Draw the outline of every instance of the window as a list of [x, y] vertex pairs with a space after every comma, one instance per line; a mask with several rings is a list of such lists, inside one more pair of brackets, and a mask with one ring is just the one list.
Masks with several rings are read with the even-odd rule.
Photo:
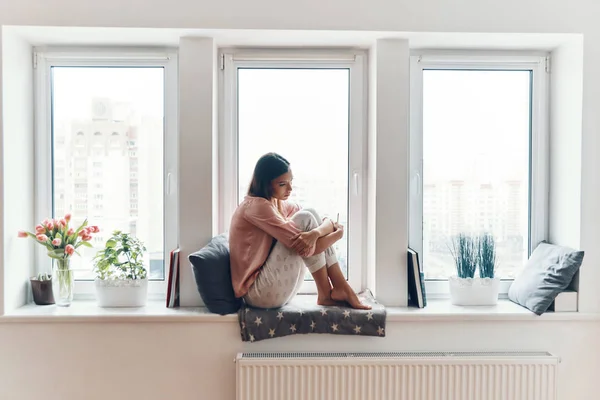
[[[305, 53], [274, 52], [263, 58], [261, 54], [250, 52], [243, 55], [227, 54], [223, 78], [225, 113], [221, 150], [223, 162], [220, 167], [226, 182], [236, 183], [221, 188], [222, 207], [220, 218], [221, 229], [227, 229], [233, 212], [246, 193], [256, 161], [266, 152], [277, 152], [290, 161], [294, 175], [293, 192], [290, 200], [297, 202], [304, 208], [313, 207], [322, 215], [334, 218], [338, 215], [346, 231], [344, 238], [335, 244], [340, 266], [354, 289], [361, 287], [363, 260], [363, 223], [366, 212], [362, 189], [366, 165], [364, 154], [366, 140], [363, 65], [365, 58], [362, 53], [345, 53], [338, 56], [324, 53], [317, 56]], [[317, 290], [308, 272], [302, 292], [308, 293]]]
[[[152, 275], [149, 290], [156, 295], [164, 292], [168, 254], [177, 244], [177, 228], [175, 220], [176, 193], [165, 194], [164, 181], [167, 173], [175, 173], [176, 135], [176, 80], [177, 73], [176, 56], [167, 52], [145, 53], [102, 50], [85, 52], [63, 51], [59, 53], [50, 52], [38, 53], [37, 83], [36, 94], [38, 120], [36, 144], [40, 143], [37, 156], [42, 161], [36, 171], [38, 221], [49, 216], [59, 217], [55, 199], [65, 198], [65, 209], [73, 209], [72, 222], [78, 225], [87, 218], [90, 224], [100, 226], [101, 236], [92, 241], [93, 249], [79, 248], [81, 255], [72, 259], [76, 282], [75, 295], [85, 295], [93, 290], [93, 257], [114, 230], [128, 231], [133, 222], [146, 228], [136, 232], [148, 250], [145, 263], [148, 269], [152, 258]], [[153, 193], [164, 193], [157, 199], [139, 200], [134, 213], [130, 209], [130, 176], [122, 173], [129, 165], [128, 140], [118, 132], [135, 132], [135, 140], [144, 143], [139, 160], [140, 166], [152, 172], [149, 179], [140, 183], [141, 189]], [[72, 142], [91, 149], [93, 173], [88, 175], [77, 171], [80, 162], [69, 148]], [[60, 171], [77, 177], [76, 183], [66, 179], [66, 185], [59, 187], [54, 183], [65, 180]], [[88, 185], [95, 188], [93, 205], [86, 202]], [[47, 256], [38, 252], [39, 262], [49, 262]], [[60, 163], [76, 171], [54, 168]], [[88, 138], [80, 132], [93, 132]], [[114, 146], [122, 147], [121, 151], [112, 151]], [[52, 182], [49, 186], [40, 183], [45, 181]], [[107, 142], [103, 136], [111, 138]]]
[[448, 289], [444, 281], [456, 273], [450, 250], [454, 238], [460, 233], [475, 235], [491, 233], [496, 241], [497, 259], [496, 275], [503, 280], [502, 292], [506, 293], [510, 282], [523, 266], [533, 248], [546, 237], [547, 203], [547, 88], [548, 75], [545, 71], [546, 57], [500, 56], [445, 56], [426, 55], [411, 57], [411, 176], [409, 245], [420, 254], [428, 291], [434, 295], [442, 294]]

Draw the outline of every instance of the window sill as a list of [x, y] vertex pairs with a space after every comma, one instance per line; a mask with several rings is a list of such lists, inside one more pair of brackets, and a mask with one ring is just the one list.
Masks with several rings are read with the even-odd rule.
[[600, 314], [594, 314], [575, 312], [548, 312], [540, 316], [537, 315], [527, 309], [516, 304], [507, 299], [500, 299], [497, 305], [493, 306], [456, 306], [451, 304], [449, 299], [437, 299], [428, 301], [427, 307], [422, 309], [410, 307], [387, 307], [387, 322], [403, 322], [410, 321], [437, 322], [441, 321], [450, 322], [475, 321], [588, 321], [600, 321]]
[[[231, 314], [223, 316], [211, 313], [204, 307], [165, 308], [164, 301], [149, 301], [146, 307], [138, 308], [99, 308], [94, 301], [75, 301], [68, 309], [55, 306], [37, 306], [33, 304], [26, 305], [12, 312], [0, 317], [0, 323], [51, 323], [66, 322], [70, 323], [81, 322], [119, 322], [123, 323], [138, 322], [166, 322], [170, 323], [183, 322], [238, 323], [237, 314]], [[424, 309], [402, 307], [387, 307], [387, 322], [451, 322], [476, 321], [600, 321], [600, 314], [586, 314], [577, 312], [547, 313], [539, 316], [507, 300], [500, 300], [496, 306], [463, 307], [451, 305], [448, 300], [431, 300]]]
[[70, 307], [58, 307], [54, 305], [44, 306], [38, 306], [34, 304], [29, 304], [0, 317], [0, 323], [5, 322], [25, 323], [56, 322], [139, 322], [237, 322], [237, 314], [232, 314], [223, 316], [211, 313], [204, 307], [166, 308], [164, 300], [148, 300], [146, 307], [134, 308], [99, 308], [94, 300], [79, 300], [73, 302]]

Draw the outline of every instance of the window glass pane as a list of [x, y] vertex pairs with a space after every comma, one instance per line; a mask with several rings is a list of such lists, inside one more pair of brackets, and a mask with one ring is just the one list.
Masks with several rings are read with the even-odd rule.
[[72, 224], [80, 224], [87, 218], [90, 225], [99, 225], [100, 231], [92, 242], [94, 249], [80, 247], [81, 256], [71, 258], [76, 279], [94, 279], [92, 258], [116, 229], [140, 237], [147, 249], [145, 264], [151, 279], [164, 279], [163, 186], [164, 88], [164, 68], [158, 67], [52, 67], [53, 168], [53, 213], [56, 218], [72, 212]]
[[430, 70], [424, 70], [423, 77], [423, 259], [424, 272], [427, 279], [445, 279], [457, 273], [449, 250], [452, 238], [459, 233], [476, 234], [487, 232], [494, 234], [497, 245], [497, 277], [512, 279], [528, 256], [529, 226], [529, 196], [531, 71]]
[[[262, 155], [269, 152], [279, 153], [290, 162], [294, 177], [292, 194], [290, 200], [298, 203], [304, 208], [314, 207], [321, 215], [339, 219], [346, 229], [344, 238], [335, 244], [340, 265], [347, 278], [347, 236], [351, 228], [347, 226], [348, 202], [349, 91], [349, 69], [247, 69], [241, 68], [238, 73], [239, 195], [240, 202], [246, 195], [255, 164]], [[307, 280], [312, 278], [307, 271]]]

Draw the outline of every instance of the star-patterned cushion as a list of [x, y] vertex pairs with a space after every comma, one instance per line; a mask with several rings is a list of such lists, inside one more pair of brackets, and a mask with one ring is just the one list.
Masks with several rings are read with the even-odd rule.
[[253, 342], [273, 338], [297, 334], [318, 333], [324, 333], [384, 337], [385, 333], [386, 312], [385, 307], [376, 301], [371, 292], [367, 290], [359, 294], [361, 301], [372, 306], [372, 310], [356, 310], [348, 307], [326, 306], [317, 306], [315, 297], [298, 295], [291, 302], [280, 308], [274, 309], [263, 309], [251, 307], [244, 303], [238, 312], [242, 341]]

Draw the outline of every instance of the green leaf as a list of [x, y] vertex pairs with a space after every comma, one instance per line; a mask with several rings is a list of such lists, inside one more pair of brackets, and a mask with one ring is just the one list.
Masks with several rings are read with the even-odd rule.
[[93, 248], [93, 245], [86, 241], [82, 241], [78, 243], [75, 247], [76, 248], [81, 247], [79, 246], [84, 246], [89, 248]]
[[145, 276], [147, 272], [143, 265], [138, 259], [143, 256], [144, 251], [146, 251], [145, 247], [139, 239], [127, 233], [115, 230], [112, 235], [106, 243], [104, 249], [99, 250], [94, 257], [94, 271], [99, 279], [138, 279]]
[[64, 255], [58, 255], [51, 251], [50, 250], [47, 254], [50, 258], [57, 259], [64, 259]]

